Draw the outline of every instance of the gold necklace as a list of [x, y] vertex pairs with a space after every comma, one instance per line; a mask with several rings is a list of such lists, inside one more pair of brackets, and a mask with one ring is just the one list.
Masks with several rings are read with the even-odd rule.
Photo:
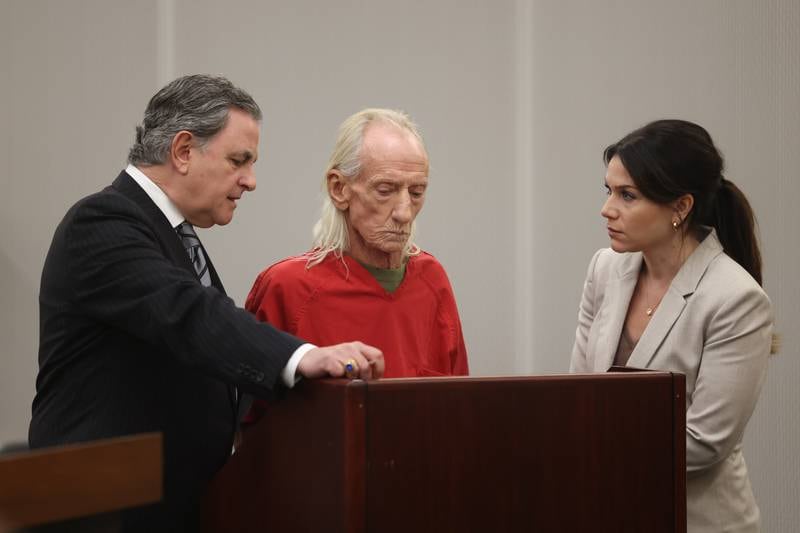
[[649, 291], [643, 291], [645, 300], [645, 304], [647, 306], [645, 310], [645, 314], [646, 314], [648, 318], [651, 317], [663, 298], [664, 294], [661, 295], [658, 299], [653, 305], [647, 305], [647, 301], [650, 300], [647, 293]]
[[[678, 253], [678, 268], [665, 289], [657, 300], [653, 305], [648, 305], [646, 300], [650, 300], [647, 293], [644, 289], [642, 289], [646, 307], [645, 312], [646, 316], [650, 318], [657, 308], [671, 285], [671, 281], [680, 270], [687, 259], [692, 254], [699, 244], [700, 243], [693, 239], [689, 241], [689, 247], [685, 249], [684, 248], [682, 243]], [[646, 275], [644, 269], [640, 274], [640, 283]]]

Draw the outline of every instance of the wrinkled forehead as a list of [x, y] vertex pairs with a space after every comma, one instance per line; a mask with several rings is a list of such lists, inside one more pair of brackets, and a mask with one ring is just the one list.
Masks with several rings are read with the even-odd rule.
[[419, 139], [410, 131], [388, 122], [375, 122], [368, 125], [364, 131], [361, 152], [362, 163], [375, 162], [395, 162], [403, 164], [413, 164], [423, 166], [427, 169], [428, 163], [428, 158], [425, 148]]

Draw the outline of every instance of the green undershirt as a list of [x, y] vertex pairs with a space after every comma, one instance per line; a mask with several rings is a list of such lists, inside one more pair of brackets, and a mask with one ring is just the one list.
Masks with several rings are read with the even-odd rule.
[[378, 282], [388, 293], [393, 293], [401, 283], [403, 279], [406, 267], [406, 262], [404, 261], [401, 267], [394, 269], [384, 269], [365, 264], [359, 261], [358, 261]]

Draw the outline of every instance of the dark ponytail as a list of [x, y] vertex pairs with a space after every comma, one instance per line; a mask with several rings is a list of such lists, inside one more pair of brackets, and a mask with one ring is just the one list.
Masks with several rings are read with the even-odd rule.
[[668, 204], [688, 193], [694, 197], [694, 207], [682, 224], [689, 231], [697, 231], [701, 225], [714, 227], [725, 252], [745, 269], [758, 283], [762, 284], [761, 256], [755, 232], [756, 223], [753, 211], [743, 193], [731, 182], [721, 177], [725, 162], [707, 131], [699, 125], [687, 121], [670, 119], [656, 121], [632, 132], [604, 150], [604, 160], [607, 165], [614, 156], [618, 157], [642, 194], [652, 201], [663, 205]]
[[723, 178], [721, 185], [716, 194], [711, 213], [711, 219], [707, 222], [715, 228], [720, 241], [726, 253], [744, 268], [762, 286], [762, 266], [760, 249], [756, 237], [756, 220], [751, 206], [743, 193], [735, 184]]

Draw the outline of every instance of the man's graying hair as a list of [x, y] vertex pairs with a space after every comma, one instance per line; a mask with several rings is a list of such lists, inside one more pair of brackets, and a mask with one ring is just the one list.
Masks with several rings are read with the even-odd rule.
[[166, 162], [172, 141], [177, 133], [184, 130], [194, 134], [201, 147], [226, 126], [230, 108], [236, 108], [248, 113], [255, 121], [261, 121], [262, 115], [259, 106], [247, 92], [235, 86], [227, 78], [205, 75], [189, 75], [174, 80], [159, 91], [151, 98], [145, 111], [143, 123], [136, 127], [136, 140], [129, 153], [128, 160], [130, 164], [147, 166], [162, 164]]

